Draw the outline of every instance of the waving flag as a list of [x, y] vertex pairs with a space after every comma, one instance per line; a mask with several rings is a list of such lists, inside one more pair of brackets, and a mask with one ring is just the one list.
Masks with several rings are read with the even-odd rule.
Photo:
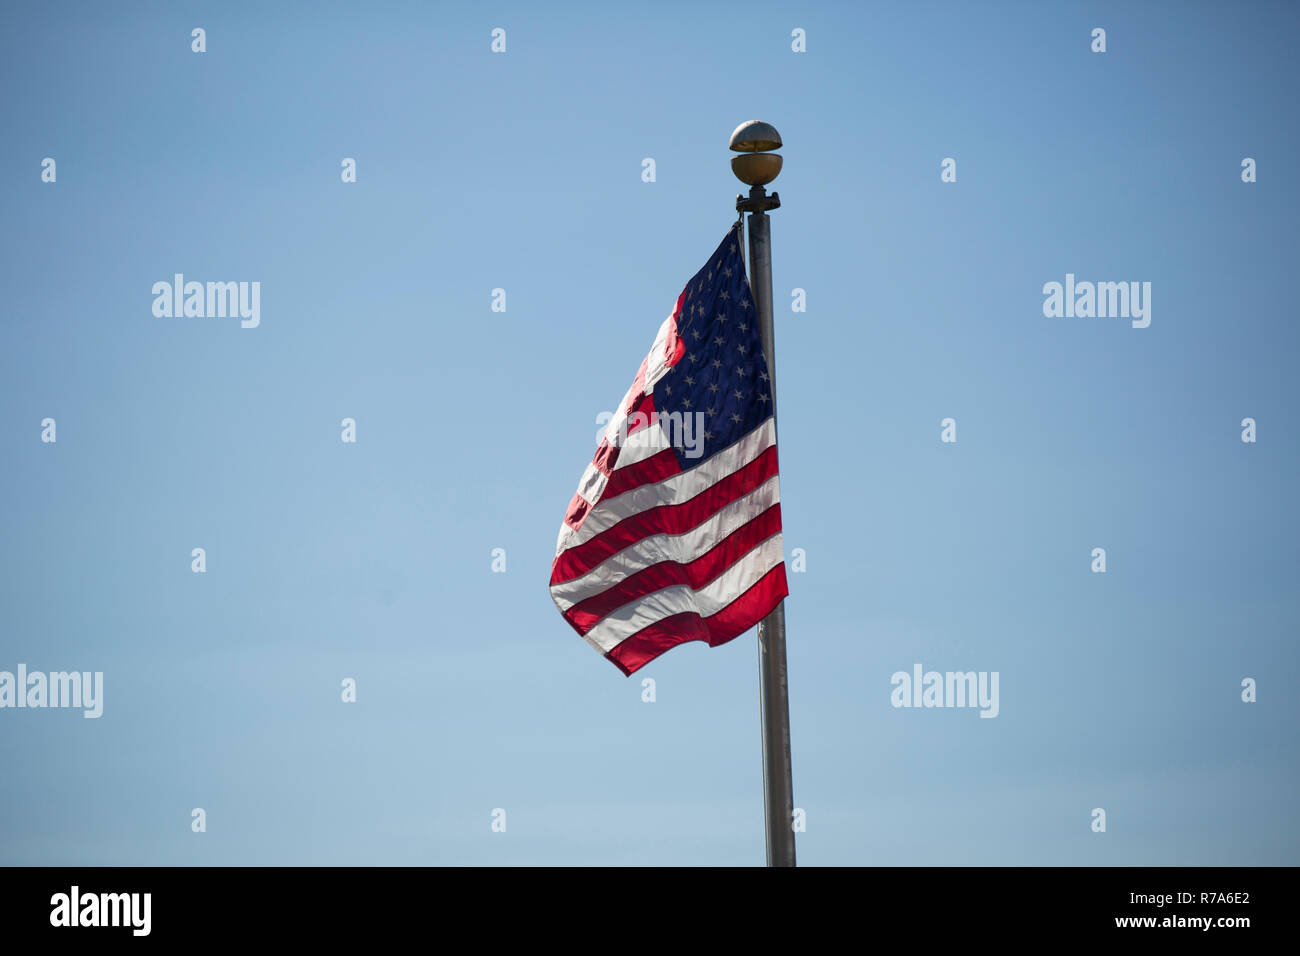
[[699, 640], [717, 647], [759, 623], [788, 593], [781, 532], [776, 434], [769, 378], [757, 316], [740, 253], [741, 228], [738, 222], [679, 296], [605, 432], [571, 502], [560, 531], [550, 583], [550, 594], [563, 615], [585, 640], [628, 675], [679, 643]]

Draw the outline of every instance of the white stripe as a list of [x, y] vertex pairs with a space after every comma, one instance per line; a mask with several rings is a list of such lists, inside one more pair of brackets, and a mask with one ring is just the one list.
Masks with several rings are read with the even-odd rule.
[[579, 545], [627, 518], [654, 507], [677, 504], [689, 500], [724, 478], [736, 472], [755, 459], [775, 441], [774, 420], [770, 417], [734, 444], [690, 469], [656, 483], [638, 486], [611, 499], [598, 502], [574, 534], [570, 536], [560, 550]]
[[655, 422], [632, 433], [620, 450], [613, 471], [616, 472], [620, 469], [644, 460], [661, 451], [672, 447], [664, 428], [657, 418]]
[[[580, 480], [577, 495], [590, 503], [598, 501], [606, 486], [608, 479], [593, 463], [588, 465]], [[567, 543], [574, 533], [574, 529], [569, 526], [567, 522], [562, 522], [556, 545], [556, 555], [561, 553], [568, 547]]]
[[573, 536], [574, 532], [572, 528], [565, 522], [563, 521], [557, 538], [556, 551], [557, 556], [567, 548], [569, 539]]
[[587, 466], [579, 483], [577, 494], [589, 502], [593, 503], [598, 502], [600, 497], [604, 490], [608, 480], [607, 476], [592, 463]]
[[[638, 431], [629, 438], [628, 444], [621, 449], [614, 470], [626, 464], [635, 464], [670, 446], [663, 427], [657, 424]], [[577, 494], [590, 504], [598, 502], [605, 489], [609, 479], [594, 463], [588, 465], [580, 479]], [[566, 522], [562, 522], [555, 551], [557, 556], [570, 546], [569, 542], [575, 532]]]
[[669, 334], [673, 326], [673, 319], [671, 314], [662, 322], [647, 358], [647, 363], [644, 394], [651, 394], [655, 384], [667, 373], [669, 367], [667, 363], [666, 346]]
[[[631, 386], [620, 403], [618, 411], [608, 422], [604, 435], [607, 443], [617, 447], [626, 427], [630, 408], [639, 402], [641, 395], [650, 395], [655, 384], [668, 372], [666, 344], [674, 325], [671, 313], [661, 324], [651, 348], [644, 361], [646, 372], [643, 389], [638, 395]], [[614, 469], [641, 461], [664, 449], [671, 446], [662, 427], [648, 426], [630, 436], [618, 454]], [[577, 494], [590, 503], [597, 503], [607, 483], [607, 478], [593, 463], [588, 466], [580, 480]], [[556, 556], [571, 545], [575, 530], [563, 522], [557, 539]]]
[[643, 361], [647, 371], [641, 392], [634, 391], [635, 379], [619, 404], [617, 412], [607, 425], [604, 435], [606, 440], [612, 445], [617, 445], [617, 437], [624, 426], [629, 409], [639, 403], [641, 396], [651, 394], [654, 385], [668, 370], [664, 353], [672, 319], [671, 314], [661, 325], [649, 352]]
[[551, 595], [562, 613], [578, 603], [615, 585], [645, 568], [664, 561], [686, 564], [700, 557], [719, 544], [723, 538], [742, 527], [779, 501], [779, 477], [774, 475], [757, 488], [727, 505], [696, 527], [678, 535], [658, 534], [647, 536], [608, 558], [582, 576], [550, 587]]
[[740, 596], [783, 560], [782, 535], [778, 532], [750, 552], [704, 588], [694, 591], [684, 585], [669, 587], [640, 598], [610, 613], [584, 635], [589, 643], [606, 653], [644, 628], [674, 615], [687, 612], [697, 612], [703, 618], [718, 613]]

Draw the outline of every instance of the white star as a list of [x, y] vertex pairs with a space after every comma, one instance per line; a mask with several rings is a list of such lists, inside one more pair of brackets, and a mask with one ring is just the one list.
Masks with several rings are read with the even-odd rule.
[[748, 330], [748, 325], [744, 323], [740, 323], [742, 324], [739, 324], [739, 328], [742, 332]]
[[738, 366], [736, 369], [738, 375], [743, 377], [747, 375], [748, 371], [743, 367]]
[[712, 393], [717, 393], [719, 390], [719, 386], [715, 383], [708, 386], [708, 390]]
[[733, 394], [737, 400], [743, 400], [745, 396], [741, 390], [737, 389]]
[[694, 378], [691, 376], [685, 376], [684, 380], [687, 386], [694, 386], [695, 382]]
[[759, 376], [762, 381], [768, 381], [768, 373], [764, 370], [759, 372]]
[[698, 340], [702, 337], [699, 330], [692, 330], [692, 334], [695, 339]]
[[698, 360], [694, 353], [688, 353], [688, 358], [690, 362], [694, 363]]
[[724, 268], [723, 273], [724, 276], [730, 278], [732, 275], [732, 270], [728, 267], [729, 268]]
[[742, 343], [737, 346], [739, 351], [743, 354], [747, 352], [746, 346]]
[[714, 437], [712, 432], [706, 430], [704, 433], [704, 439], [707, 441], [712, 440], [713, 436]]
[[685, 409], [690, 409], [693, 403], [688, 399], [684, 399], [682, 404]]
[[759, 401], [765, 403], [769, 401], [769, 397], [765, 394], [759, 394]]
[[723, 364], [720, 360], [716, 359], [711, 363], [714, 368], [720, 368]]
[[722, 289], [720, 293], [721, 298], [725, 300], [729, 295], [726, 289]]
[[720, 336], [716, 336], [714, 339], [714, 344], [719, 345], [725, 344], [726, 339]]
[[707, 408], [706, 413], [709, 417], [713, 417], [716, 413], [716, 410], [712, 408]]
[[747, 310], [750, 306], [750, 302], [746, 299], [742, 299], [741, 304], [742, 308]]
[[733, 413], [731, 416], [731, 421], [737, 423], [741, 422], [741, 417], [737, 414]]

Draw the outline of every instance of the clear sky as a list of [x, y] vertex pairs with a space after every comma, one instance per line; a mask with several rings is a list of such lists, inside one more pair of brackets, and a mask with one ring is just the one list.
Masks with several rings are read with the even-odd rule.
[[[0, 276], [0, 670], [104, 672], [103, 717], [68, 710], [0, 709], [0, 862], [83, 864], [761, 864], [763, 856], [757, 657], [752, 633], [716, 650], [687, 644], [626, 679], [571, 631], [546, 591], [559, 522], [596, 445], [596, 416], [620, 400], [675, 297], [736, 218], [727, 136], [744, 119], [771, 121], [787, 142], [772, 223], [785, 544], [807, 557], [787, 600], [796, 805], [806, 812], [801, 864], [1298, 864], [1297, 359], [1296, 7], [1266, 4], [270, 3], [6, 4], [0, 14]], [[914, 667], [1000, 674], [1000, 710], [892, 707], [891, 675]], [[1044, 316], [1044, 284], [1077, 280], [1151, 283], [1150, 322]], [[154, 316], [153, 283], [186, 280], [260, 282], [260, 320]]]

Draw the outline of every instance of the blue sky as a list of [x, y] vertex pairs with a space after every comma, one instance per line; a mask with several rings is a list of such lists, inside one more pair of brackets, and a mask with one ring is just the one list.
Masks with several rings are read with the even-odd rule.
[[[772, 226], [785, 542], [808, 559], [787, 600], [796, 804], [808, 817], [797, 845], [801, 864], [1296, 864], [1300, 859], [1296, 621], [1295, 177], [1296, 9], [1283, 4], [561, 4], [43, 4], [0, 11], [4, 323], [0, 324], [0, 669], [104, 671], [104, 716], [57, 710], [0, 710], [0, 862], [83, 864], [762, 864], [763, 852], [757, 661], [752, 633], [718, 649], [684, 645], [627, 680], [568, 629], [545, 590], [558, 524], [595, 445], [596, 416], [621, 398], [673, 300], [736, 217], [726, 138], [741, 120], [767, 119], [787, 142]], [[914, 666], [1000, 673], [1000, 711], [892, 708], [890, 677]], [[151, 287], [179, 272], [196, 281], [260, 281], [262, 322], [153, 316]], [[1077, 279], [1152, 283], [1152, 323], [1044, 317], [1043, 284]], [[1107, 573], [1090, 571], [1092, 548], [1107, 549]], [[357, 680], [357, 703], [340, 702], [342, 678]], [[207, 573], [191, 573], [192, 548], [206, 548]], [[642, 703], [640, 677], [656, 679], [656, 703]], [[489, 51], [493, 27], [507, 30], [506, 53]], [[1090, 52], [1092, 28], [1107, 30], [1107, 52]], [[1242, 158], [1257, 160], [1258, 182], [1241, 182]], [[1244, 677], [1258, 680], [1258, 702], [1240, 700]], [[357, 182], [340, 182], [342, 158], [356, 159]], [[957, 182], [939, 181], [944, 157], [957, 160]], [[192, 28], [206, 29], [207, 52], [191, 53]], [[506, 549], [507, 573], [491, 573], [492, 549]], [[492, 809], [507, 810], [507, 832], [490, 831]], [[957, 420], [957, 442], [939, 441], [945, 417]], [[57, 420], [57, 443], [40, 441], [44, 418]], [[1257, 421], [1257, 442], [1241, 442], [1243, 417]], [[807, 312], [791, 312], [792, 289], [806, 289]]]

